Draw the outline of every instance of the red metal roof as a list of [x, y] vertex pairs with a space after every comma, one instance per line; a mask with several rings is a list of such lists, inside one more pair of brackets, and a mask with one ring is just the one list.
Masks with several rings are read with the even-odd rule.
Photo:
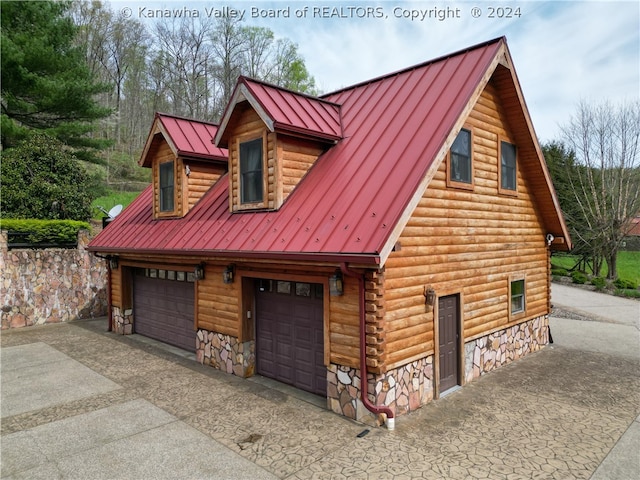
[[213, 144], [212, 140], [216, 135], [218, 128], [217, 124], [161, 113], [156, 113], [149, 137], [142, 154], [140, 165], [149, 167], [151, 159], [146, 157], [155, 134], [163, 134], [177, 155], [210, 160], [227, 161], [228, 153], [226, 149], [220, 148]]
[[233, 113], [233, 109], [238, 102], [246, 100], [251, 104], [272, 131], [282, 131], [334, 142], [342, 138], [342, 130], [340, 110], [340, 106], [330, 101], [294, 92], [259, 81], [240, 76], [230, 102], [223, 116], [215, 142], [219, 145], [226, 145], [227, 140], [225, 130]]
[[[228, 177], [223, 176], [183, 219], [152, 220], [152, 188], [147, 189], [90, 244], [90, 250], [111, 253], [132, 251], [194, 255], [223, 255], [320, 260], [357, 261], [364, 263], [381, 263], [381, 252], [416, 192], [427, 185], [421, 184], [490, 66], [506, 43], [500, 38], [454, 54], [333, 93], [323, 98], [341, 107], [341, 120], [344, 138], [320, 157], [278, 211], [230, 213], [228, 202]], [[298, 125], [285, 111], [293, 104], [293, 95], [286, 92], [278, 114], [273, 113], [277, 102], [270, 87], [260, 94], [255, 87], [253, 91], [276, 118], [286, 118]], [[302, 96], [307, 105], [315, 103]]]

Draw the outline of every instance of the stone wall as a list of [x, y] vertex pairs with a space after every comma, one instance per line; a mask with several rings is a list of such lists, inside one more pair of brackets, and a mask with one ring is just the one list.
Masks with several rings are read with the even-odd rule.
[[196, 358], [202, 364], [210, 365], [217, 369], [242, 377], [249, 377], [253, 375], [255, 371], [255, 341], [240, 342], [235, 337], [202, 329], [198, 329], [196, 337]]
[[[395, 369], [390, 370], [383, 374], [368, 374], [368, 392], [369, 400], [375, 405], [382, 405], [390, 407], [398, 416], [415, 410], [433, 399], [433, 355], [414, 361]], [[355, 419], [360, 419], [369, 413], [361, 401], [361, 387], [360, 370], [358, 369], [331, 364], [328, 370], [327, 397], [328, 407], [336, 413]]]
[[490, 334], [472, 341], [465, 344], [465, 380], [468, 382], [488, 372], [538, 350], [549, 343], [549, 321], [548, 314]]
[[105, 261], [86, 251], [90, 236], [87, 231], [80, 231], [78, 238], [78, 247], [74, 249], [51, 248], [47, 249], [8, 249], [7, 232], [3, 230], [0, 234], [0, 249], [2, 254], [0, 268], [2, 308], [0, 313], [2, 329], [69, 321], [75, 319], [102, 316], [107, 314], [107, 277]]

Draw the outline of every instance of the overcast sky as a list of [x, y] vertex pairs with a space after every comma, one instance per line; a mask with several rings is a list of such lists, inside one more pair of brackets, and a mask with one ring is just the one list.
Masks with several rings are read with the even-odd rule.
[[[543, 143], [559, 137], [559, 125], [566, 124], [580, 99], [595, 102], [606, 99], [616, 102], [638, 99], [640, 95], [640, 5], [639, 0], [617, 1], [499, 1], [476, 0], [472, 1], [371, 1], [353, 0], [349, 2], [330, 0], [317, 1], [291, 0], [274, 2], [257, 0], [230, 1], [134, 0], [117, 0], [110, 3], [115, 10], [131, 6], [131, 16], [149, 22], [155, 21], [148, 17], [149, 9], [162, 8], [198, 10], [200, 15], [228, 13], [244, 14], [245, 24], [267, 26], [278, 36], [288, 38], [296, 43], [321, 92], [328, 92], [435, 58], [504, 35], [507, 40], [536, 132]], [[280, 18], [260, 18], [275, 9], [280, 9]]]

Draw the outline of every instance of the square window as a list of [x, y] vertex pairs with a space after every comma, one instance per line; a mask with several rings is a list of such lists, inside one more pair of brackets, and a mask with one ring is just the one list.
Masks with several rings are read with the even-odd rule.
[[292, 293], [291, 292], [291, 282], [285, 281], [277, 281], [277, 284], [276, 289], [277, 293], [288, 294]]
[[296, 283], [295, 285], [296, 295], [299, 296], [310, 297], [311, 295], [311, 284], [307, 283]]
[[462, 129], [451, 146], [449, 163], [449, 180], [453, 182], [458, 182], [472, 184], [472, 160], [471, 131], [466, 129]]
[[500, 150], [501, 154], [500, 181], [501, 189], [505, 190], [516, 191], [517, 189], [517, 178], [516, 155], [516, 146], [507, 142], [502, 141]]
[[262, 138], [250, 141], [241, 143], [239, 148], [240, 160], [240, 195], [242, 204], [263, 202], [263, 157]]
[[161, 212], [172, 212], [174, 209], [174, 162], [166, 162], [159, 165], [160, 209]]
[[525, 311], [525, 289], [524, 278], [519, 280], [511, 281], [510, 286], [511, 309], [510, 312], [513, 316], [513, 314], [521, 313]]

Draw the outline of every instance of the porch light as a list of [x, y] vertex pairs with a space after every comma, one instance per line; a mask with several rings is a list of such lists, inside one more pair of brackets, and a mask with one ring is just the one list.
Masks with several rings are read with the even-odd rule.
[[227, 266], [225, 270], [223, 272], [223, 283], [225, 284], [229, 284], [233, 283], [235, 275], [235, 266], [232, 264]]
[[109, 258], [109, 265], [111, 269], [112, 270], [116, 270], [118, 267], [118, 257], [116, 256], [112, 256], [110, 257]]
[[205, 272], [204, 263], [201, 263], [195, 267], [194, 274], [196, 280], [203, 280], [205, 277]]
[[425, 287], [425, 292], [426, 304], [431, 307], [435, 305], [436, 294], [435, 290], [431, 287]]
[[329, 290], [331, 296], [342, 296], [344, 292], [343, 283], [343, 279], [342, 274], [338, 269], [329, 279]]

